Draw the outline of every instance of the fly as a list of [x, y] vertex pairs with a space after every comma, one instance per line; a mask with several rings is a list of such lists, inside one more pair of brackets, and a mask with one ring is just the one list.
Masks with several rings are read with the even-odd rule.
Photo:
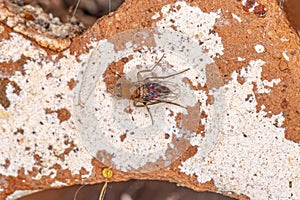
[[[142, 73], [149, 73], [153, 72], [163, 58], [164, 54], [155, 65], [151, 69], [147, 70], [142, 70], [137, 73], [137, 82], [129, 83], [131, 82], [123, 80], [116, 85], [118, 92], [117, 96], [124, 97], [130, 99], [135, 107], [145, 107], [151, 119], [153, 125], [153, 118], [149, 108], [149, 106], [161, 103], [165, 103], [175, 105], [180, 107], [185, 108], [185, 107], [173, 101], [177, 99], [179, 94], [179, 90], [177, 84], [165, 80], [167, 79], [183, 73], [191, 69], [189, 68], [182, 71], [168, 75], [164, 76], [150, 76], [143, 78]], [[131, 90], [132, 86], [134, 86], [135, 90]]]

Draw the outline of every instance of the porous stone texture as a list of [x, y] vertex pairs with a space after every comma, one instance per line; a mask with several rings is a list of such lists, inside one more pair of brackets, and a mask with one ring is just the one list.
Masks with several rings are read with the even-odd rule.
[[[300, 101], [299, 39], [286, 20], [276, 1], [155, 1], [133, 0], [127, 1], [115, 12], [98, 20], [90, 29], [73, 40], [58, 38], [35, 27], [30, 34], [24, 28], [19, 28], [12, 13], [23, 8], [9, 8], [7, 2], [1, 4], [0, 13], [0, 198], [13, 199], [30, 191], [79, 184], [86, 184], [107, 181], [122, 181], [130, 179], [151, 179], [166, 180], [200, 191], [211, 191], [242, 199], [300, 199], [300, 144]], [[166, 99], [183, 107], [168, 103], [156, 103], [148, 106], [155, 122], [153, 126], [145, 106], [134, 107], [132, 94], [137, 92], [136, 88], [146, 85], [148, 78], [168, 76], [170, 74], [177, 74], [166, 80], [150, 79], [155, 83], [172, 88], [174, 96], [165, 95]], [[113, 177], [106, 181], [100, 171], [105, 167], [111, 167], [114, 173]], [[153, 72], [140, 78], [138, 72], [150, 68], [162, 58]], [[25, 21], [31, 19], [26, 10], [23, 16]], [[115, 93], [118, 84], [121, 89]], [[21, 14], [15, 18], [20, 21]]]

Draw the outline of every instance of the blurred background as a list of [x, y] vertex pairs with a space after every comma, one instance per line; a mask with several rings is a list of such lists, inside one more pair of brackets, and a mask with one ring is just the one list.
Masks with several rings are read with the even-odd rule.
[[[104, 200], [233, 200], [235, 199], [218, 194], [207, 192], [196, 192], [192, 190], [183, 187], [179, 187], [174, 184], [168, 182], [160, 181], [143, 181], [131, 180], [131, 181], [115, 183], [108, 183], [108, 184]], [[21, 200], [88, 200], [98, 200], [101, 188], [103, 184], [97, 184], [93, 185], [87, 185], [83, 187], [78, 191], [79, 186], [66, 187], [59, 189], [53, 189], [44, 191], [27, 196], [20, 199]], [[75, 194], [78, 189], [77, 194], [75, 199]]]
[[281, 8], [284, 10], [287, 17], [290, 22], [292, 27], [297, 31], [299, 37], [300, 35], [300, 14], [299, 16], [300, 8], [300, 1], [298, 0], [277, 0]]
[[[76, 12], [76, 18], [82, 22], [87, 28], [92, 25], [100, 17], [107, 14], [111, 11], [115, 11], [125, 0], [80, 0], [78, 8]], [[42, 7], [48, 12], [61, 19], [61, 21], [65, 22], [69, 21], [77, 4], [78, 0], [9, 0], [19, 5], [34, 4], [38, 4]], [[299, 13], [300, 9], [300, 0], [276, 0], [280, 6], [285, 12], [290, 22], [292, 27], [297, 31], [298, 35], [300, 35], [300, 17]]]

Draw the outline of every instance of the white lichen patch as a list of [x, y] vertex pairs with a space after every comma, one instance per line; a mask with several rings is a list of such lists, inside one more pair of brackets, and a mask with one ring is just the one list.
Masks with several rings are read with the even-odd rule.
[[[76, 130], [72, 116], [67, 120], [62, 122], [58, 119], [58, 115], [55, 111], [62, 109], [62, 108], [72, 112], [72, 107], [73, 93], [69, 88], [68, 83], [72, 78], [76, 80], [78, 70], [80, 65], [76, 62], [74, 57], [70, 56], [68, 52], [57, 62], [47, 60], [43, 60], [46, 53], [18, 34], [12, 32], [9, 40], [2, 40], [0, 43], [1, 48], [0, 57], [0, 62], [15, 61], [21, 58], [22, 54], [28, 58], [27, 63], [23, 65], [25, 75], [23, 75], [17, 70], [13, 76], [9, 77], [9, 81], [14, 81], [20, 88], [20, 94], [15, 94], [13, 86], [9, 83], [6, 88], [6, 95], [10, 102], [10, 106], [4, 111], [6, 117], [0, 117], [0, 173], [4, 176], [18, 176], [18, 170], [23, 168], [26, 175], [35, 168], [40, 172], [32, 179], [39, 179], [52, 173], [51, 178], [55, 178], [56, 170], [52, 167], [57, 164], [61, 166], [62, 170], [66, 169], [71, 171], [72, 174], [78, 174], [80, 169], [84, 168], [89, 172], [92, 167], [90, 161], [91, 158], [80, 144], [76, 135]], [[64, 161], [61, 157], [67, 148], [73, 148], [68, 154], [64, 155]], [[54, 112], [47, 113], [47, 109]], [[72, 143], [76, 147], [71, 147]], [[9, 161], [7, 165], [4, 164]]]
[[291, 40], [285, 37], [281, 37], [280, 40], [282, 42], [287, 42]]
[[196, 7], [189, 6], [186, 2], [182, 1], [178, 1], [173, 5], [167, 5], [162, 7], [161, 11], [163, 15], [163, 19], [157, 22], [157, 26], [162, 28], [163, 27], [170, 27], [175, 26], [177, 31], [182, 32], [192, 39], [197, 43], [201, 44], [201, 47], [208, 50], [207, 54], [214, 57], [216, 54], [223, 55], [223, 51], [224, 49], [222, 44], [221, 39], [217, 34], [212, 34], [211, 31], [212, 31], [217, 19], [220, 18], [220, 14], [218, 10], [217, 13], [213, 12], [207, 13], [202, 12], [200, 8]]
[[274, 79], [270, 81], [266, 80], [262, 80], [261, 77], [262, 70], [261, 65], [265, 64], [265, 62], [261, 60], [257, 60], [259, 61], [250, 61], [249, 65], [246, 67], [241, 69], [240, 75], [244, 78], [249, 82], [255, 82], [257, 85], [257, 90], [256, 92], [261, 94], [264, 93], [270, 93], [271, 91], [271, 89], [265, 86], [272, 87], [280, 82], [280, 79]]
[[[11, 38], [8, 40], [2, 40], [0, 44], [0, 61], [3, 62], [7, 62], [11, 60], [14, 62], [20, 59], [22, 55], [26, 57], [33, 57], [37, 58], [40, 56], [46, 55], [44, 50], [42, 49], [36, 49], [33, 45], [29, 40], [25, 40], [20, 34], [12, 33], [10, 35]], [[20, 44], [22, 44], [24, 48], [20, 48]], [[23, 45], [22, 41], [23, 42], [25, 43]]]
[[[149, 105], [149, 112], [145, 106], [135, 107], [130, 96], [137, 89], [145, 84], [144, 80], [157, 82], [162, 85], [167, 87], [177, 94], [171, 101], [168, 95], [165, 100], [173, 102], [186, 107], [195, 107], [198, 101], [202, 105], [199, 109], [199, 113], [206, 112], [207, 96], [203, 90], [192, 90], [188, 84], [182, 81], [187, 77], [193, 86], [205, 86], [209, 80], [206, 73], [207, 67], [211, 65], [211, 71], [215, 70], [212, 58], [221, 53], [223, 48], [220, 37], [212, 31], [215, 20], [220, 16], [215, 13], [203, 13], [198, 7], [191, 7], [182, 1], [174, 5], [181, 8], [172, 12], [169, 4], [162, 8], [163, 19], [157, 22], [158, 29], [144, 29], [132, 30], [118, 34], [108, 40], [100, 41], [91, 56], [84, 71], [77, 89], [75, 100], [75, 105], [77, 124], [83, 143], [91, 154], [106, 164], [125, 171], [146, 171], [157, 170], [157, 167], [163, 167], [167, 166], [180, 156], [185, 151], [189, 144], [187, 140], [195, 137], [196, 133], [179, 125], [188, 113], [185, 108], [167, 103], [158, 103], [154, 105]], [[103, 77], [109, 65], [129, 56], [133, 57], [123, 66], [123, 71], [126, 75], [125, 79], [134, 85], [127, 98], [117, 96], [111, 93]], [[213, 134], [201, 139], [203, 156], [205, 156], [213, 146], [217, 136]], [[150, 69], [162, 58], [155, 70], [142, 74], [142, 80], [138, 75], [139, 71]], [[147, 77], [152, 77], [153, 72], [158, 78], [175, 74], [167, 79], [152, 78], [148, 80]], [[196, 19], [188, 23], [181, 23], [185, 18]], [[179, 114], [183, 114], [183, 119], [176, 119]], [[171, 28], [176, 25], [176, 31]], [[217, 82], [220, 77], [215, 77]], [[135, 39], [141, 37], [141, 41]], [[200, 114], [196, 118], [200, 119]]]
[[[264, 111], [264, 105], [259, 112], [256, 112], [257, 102], [255, 98], [255, 93], [263, 93], [268, 92], [263, 83], [267, 80], [261, 80], [261, 69], [264, 64], [262, 60], [250, 61], [248, 66], [242, 70], [239, 75], [236, 71], [232, 75], [232, 79], [229, 83], [212, 93], [217, 102], [221, 101], [225, 103], [226, 112], [220, 114], [223, 119], [223, 123], [217, 126], [212, 130], [220, 133], [217, 144], [207, 157], [203, 159], [201, 155], [197, 154], [186, 161], [180, 167], [181, 171], [189, 175], [195, 174], [199, 182], [202, 183], [213, 179], [216, 186], [221, 191], [233, 191], [239, 194], [246, 194], [252, 199], [297, 199], [300, 195], [300, 188], [298, 183], [296, 182], [300, 173], [300, 162], [297, 158], [299, 155], [300, 148], [298, 144], [289, 141], [284, 138], [284, 128], [280, 128], [284, 120], [282, 113], [269, 117], [265, 117], [268, 113]], [[206, 120], [205, 127], [215, 124], [215, 120]], [[241, 76], [245, 78], [245, 82], [242, 84], [237, 81], [237, 76]], [[262, 86], [257, 91], [253, 91], [253, 83]], [[226, 102], [223, 101], [224, 96], [217, 93], [220, 90], [225, 91]], [[270, 82], [277, 84], [280, 80], [274, 79]], [[214, 112], [208, 112], [208, 116], [216, 114]], [[209, 131], [205, 134], [211, 134]], [[193, 144], [197, 146], [197, 142]]]
[[6, 197], [6, 200], [15, 200], [25, 196], [28, 195], [32, 194], [36, 192], [40, 192], [42, 190], [18, 190], [16, 191], [10, 195]]
[[63, 182], [57, 181], [56, 181], [52, 183], [51, 186], [52, 187], [56, 187], [67, 186], [67, 184]]
[[288, 55], [287, 56], [287, 51], [283, 51], [282, 54], [284, 58], [286, 61], [290, 61], [290, 59]]
[[256, 44], [254, 47], [255, 51], [258, 53], [263, 53], [265, 50], [264, 46], [260, 44]]
[[241, 57], [237, 57], [237, 61], [242, 62], [240, 61], [245, 61], [245, 58]]
[[160, 17], [160, 14], [157, 12], [150, 18], [155, 19], [156, 19]]
[[238, 22], [242, 22], [242, 19], [239, 17], [234, 13], [232, 13], [232, 17], [238, 21]]
[[242, 0], [242, 5], [246, 7], [246, 6], [251, 5], [251, 7], [249, 8], [247, 7], [249, 12], [253, 12], [255, 7], [259, 5], [257, 2], [253, 1], [246, 0]]

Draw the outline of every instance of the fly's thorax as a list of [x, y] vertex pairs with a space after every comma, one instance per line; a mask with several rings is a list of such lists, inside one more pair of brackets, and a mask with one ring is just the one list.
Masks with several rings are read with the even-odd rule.
[[142, 85], [140, 88], [140, 97], [142, 98], [146, 98], [149, 94], [148, 87], [147, 89], [146, 85]]
[[135, 90], [131, 93], [130, 99], [132, 100], [137, 99], [142, 99], [144, 98], [145, 90], [145, 86], [143, 85], [139, 85], [141, 86], [137, 86]]

